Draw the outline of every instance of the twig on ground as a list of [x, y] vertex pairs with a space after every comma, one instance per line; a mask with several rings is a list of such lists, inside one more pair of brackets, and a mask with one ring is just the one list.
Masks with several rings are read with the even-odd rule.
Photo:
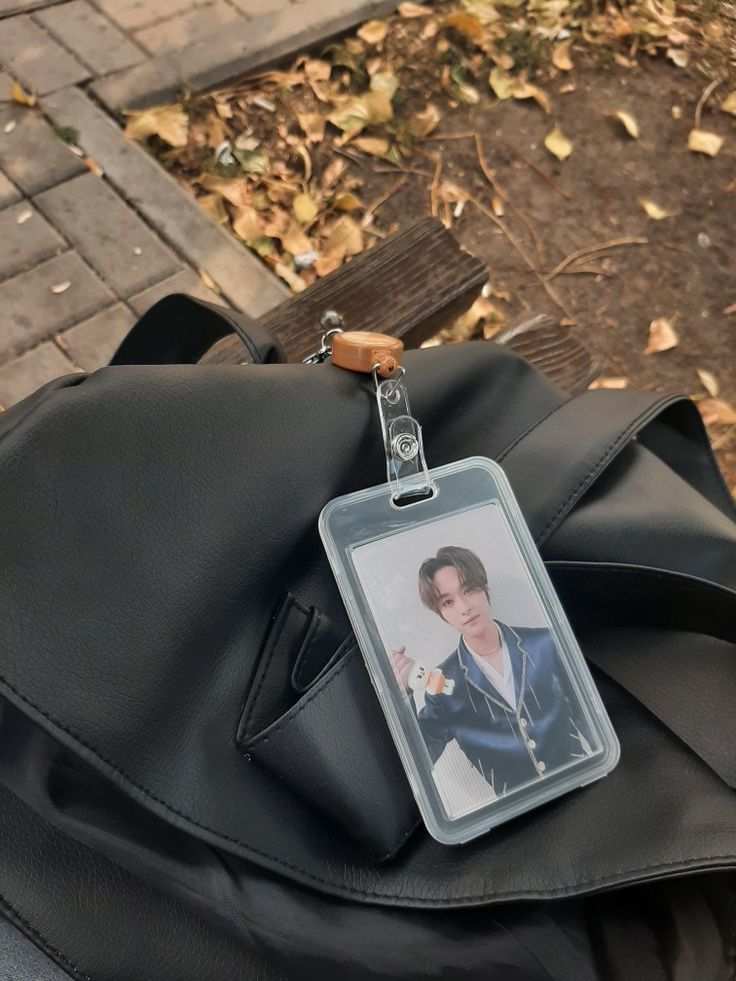
[[492, 170], [489, 166], [482, 147], [482, 143], [479, 135], [476, 131], [473, 136], [480, 169], [495, 192], [501, 199], [524, 223], [532, 239], [540, 263], [544, 261], [541, 242], [534, 228], [528, 218], [510, 200], [508, 196], [499, 185]]
[[352, 154], [341, 148], [333, 145], [332, 150], [336, 153], [356, 164], [363, 170], [370, 170], [370, 168], [365, 160], [356, 155]]
[[732, 426], [723, 434], [711, 442], [711, 449], [717, 449], [726, 444], [733, 438], [736, 437], [736, 426]]
[[571, 200], [572, 195], [563, 188], [538, 165], [523, 154], [514, 146], [506, 141], [501, 140], [502, 145], [518, 156], [521, 161], [534, 171], [557, 193], [566, 200]]
[[694, 129], [700, 129], [701, 117], [702, 109], [710, 96], [717, 86], [721, 84], [722, 79], [714, 79], [704, 90], [697, 104], [694, 119]]
[[475, 133], [471, 131], [464, 131], [464, 132], [445, 134], [436, 134], [423, 137], [421, 141], [417, 142], [423, 142], [453, 140], [472, 139], [475, 137]]
[[627, 237], [613, 240], [577, 250], [569, 255], [550, 272], [544, 275], [543, 278], [546, 282], [549, 282], [566, 269], [570, 265], [580, 258], [593, 255], [611, 248], [637, 244], [648, 244], [649, 239], [641, 237]]
[[489, 210], [473, 197], [469, 195], [468, 200], [487, 218], [500, 229], [502, 233], [522, 259], [550, 298], [562, 311], [572, 324], [577, 324], [577, 320], [561, 299], [535, 267], [523, 248], [502, 222]]
[[434, 173], [416, 168], [390, 166], [388, 167], [376, 167], [372, 168], [372, 172], [376, 174], [402, 174], [413, 175], [432, 178]]
[[435, 169], [430, 188], [430, 199], [431, 213], [433, 217], [438, 217], [438, 201], [437, 192], [439, 185], [443, 162], [443, 157], [441, 151], [436, 158]]
[[389, 199], [405, 184], [408, 179], [409, 174], [403, 174], [389, 188], [389, 189], [366, 208], [361, 223], [364, 227], [370, 223], [370, 219], [377, 209]]

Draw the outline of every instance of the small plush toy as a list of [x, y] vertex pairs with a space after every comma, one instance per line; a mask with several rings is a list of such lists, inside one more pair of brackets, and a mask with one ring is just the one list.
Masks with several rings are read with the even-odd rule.
[[414, 692], [425, 691], [434, 695], [445, 694], [451, 695], [454, 691], [455, 681], [446, 678], [441, 670], [436, 668], [428, 672], [424, 665], [415, 663], [408, 680], [408, 685]]

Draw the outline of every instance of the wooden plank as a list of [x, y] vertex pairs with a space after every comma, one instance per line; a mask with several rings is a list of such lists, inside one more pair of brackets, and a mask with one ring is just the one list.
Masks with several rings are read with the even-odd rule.
[[[487, 279], [488, 271], [481, 261], [461, 249], [453, 237], [437, 219], [429, 216], [358, 256], [302, 293], [289, 299], [262, 318], [262, 323], [270, 327], [283, 346], [289, 362], [299, 362], [318, 347], [322, 331], [320, 319], [325, 310], [334, 309], [343, 316], [345, 329], [378, 331], [402, 338], [407, 348], [417, 347], [427, 338], [447, 326], [472, 304]], [[244, 360], [244, 351], [239, 341], [226, 338], [213, 347], [202, 360], [206, 363], [230, 363]]]

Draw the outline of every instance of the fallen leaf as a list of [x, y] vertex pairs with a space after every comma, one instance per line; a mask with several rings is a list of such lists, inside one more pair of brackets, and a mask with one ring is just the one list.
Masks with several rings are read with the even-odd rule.
[[222, 197], [214, 192], [197, 198], [197, 204], [203, 210], [206, 215], [219, 224], [227, 224], [229, 221], [229, 216]]
[[727, 402], [721, 399], [713, 398], [711, 399], [704, 399], [697, 402], [697, 406], [706, 425], [718, 424], [731, 425], [736, 424], [736, 410]]
[[364, 23], [357, 32], [358, 37], [359, 37], [368, 44], [373, 45], [379, 45], [384, 39], [388, 30], [388, 25], [385, 21], [377, 20], [371, 20]]
[[489, 77], [489, 85], [498, 99], [503, 100], [510, 99], [512, 94], [513, 80], [508, 73], [496, 65], [491, 71]]
[[497, 22], [501, 17], [496, 9], [495, 0], [462, 0], [462, 7], [469, 13], [473, 14], [481, 23], [486, 25]]
[[477, 89], [471, 84], [464, 81], [462, 65], [451, 70], [446, 64], [442, 72], [441, 81], [442, 87], [449, 97], [459, 103], [469, 105], [474, 105], [479, 102], [480, 96]]
[[328, 164], [323, 173], [321, 179], [321, 187], [326, 191], [333, 187], [341, 177], [347, 166], [344, 160], [336, 157], [332, 162]]
[[274, 266], [274, 270], [289, 286], [295, 293], [299, 293], [306, 289], [306, 283], [300, 276], [284, 263], [276, 262]]
[[662, 208], [652, 200], [646, 198], [640, 197], [639, 202], [649, 218], [659, 221], [668, 218], [677, 216], [678, 212], [667, 210]]
[[336, 253], [324, 254], [317, 259], [314, 264], [314, 268], [318, 275], [322, 277], [327, 275], [339, 268], [342, 264], [344, 259], [344, 255], [337, 252]]
[[328, 116], [329, 121], [338, 128], [342, 130], [347, 138], [358, 134], [367, 126], [385, 122], [392, 118], [393, 112], [390, 96], [384, 91], [370, 91], [360, 96], [350, 99], [338, 109]]
[[714, 157], [720, 152], [724, 142], [723, 138], [714, 133], [698, 129], [692, 129], [689, 135], [688, 142], [688, 149], [692, 151]]
[[719, 385], [717, 380], [711, 372], [704, 369], [697, 369], [697, 373], [701, 382], [701, 383], [711, 397], [716, 398], [719, 393]]
[[264, 228], [262, 220], [255, 208], [249, 205], [245, 205], [237, 208], [232, 224], [233, 230], [237, 236], [249, 244], [264, 235]]
[[356, 255], [364, 249], [362, 228], [349, 216], [343, 216], [334, 224], [324, 243], [324, 253], [340, 253], [344, 256]]
[[478, 17], [471, 13], [467, 12], [456, 12], [447, 16], [444, 21], [444, 26], [453, 29], [462, 34], [476, 41], [482, 39], [485, 33], [483, 26]]
[[382, 158], [388, 153], [390, 144], [388, 139], [381, 137], [358, 137], [350, 144], [355, 148], [370, 155]]
[[458, 343], [468, 339], [477, 333], [479, 327], [483, 321], [491, 321], [483, 326], [485, 334], [485, 327], [491, 327], [485, 339], [489, 339], [505, 325], [507, 319], [504, 313], [486, 298], [482, 296], [475, 300], [471, 307], [457, 318], [450, 326], [439, 332], [437, 336], [441, 342]]
[[301, 224], [297, 221], [291, 221], [290, 225], [281, 237], [281, 241], [283, 248], [293, 256], [309, 252], [312, 248], [313, 244], [305, 233]]
[[441, 114], [434, 104], [430, 103], [421, 111], [413, 114], [409, 122], [407, 128], [412, 135], [417, 138], [422, 138], [427, 136], [434, 130], [441, 120]]
[[364, 207], [363, 202], [354, 194], [350, 192], [347, 192], [337, 195], [333, 203], [336, 208], [341, 211], [348, 212]]
[[639, 125], [635, 118], [629, 113], [625, 111], [617, 111], [610, 114], [608, 114], [620, 121], [629, 135], [634, 139], [638, 139], [640, 135]]
[[310, 143], [318, 143], [323, 140], [326, 121], [325, 117], [316, 112], [310, 113], [297, 114], [297, 119], [300, 126]]
[[16, 221], [19, 226], [27, 222], [33, 215], [33, 211], [30, 209], [26, 209], [21, 212], [17, 217]]
[[213, 292], [219, 295], [221, 292], [218, 286], [206, 269], [200, 268], [198, 271], [200, 277], [205, 286]]
[[557, 125], [545, 138], [544, 144], [548, 151], [559, 160], [563, 161], [569, 157], [573, 151], [573, 144], [564, 135]]
[[649, 338], [647, 346], [643, 352], [644, 356], [655, 353], [660, 353], [673, 348], [679, 344], [679, 338], [673, 328], [677, 315], [670, 318], [658, 318], [652, 321], [649, 328]]
[[570, 94], [576, 91], [577, 87], [575, 83], [568, 83], [561, 86], [559, 90], [559, 94]]
[[418, 4], [411, 2], [403, 2], [398, 5], [397, 10], [401, 17], [407, 18], [428, 17], [432, 15], [432, 11]]
[[626, 389], [629, 385], [629, 379], [625, 377], [615, 376], [600, 376], [587, 386], [589, 390], [609, 389], [614, 390]]
[[271, 168], [268, 155], [263, 150], [239, 150], [235, 149], [232, 154], [244, 172], [251, 175], [263, 175], [268, 174]]
[[498, 195], [494, 194], [491, 200], [492, 211], [496, 217], [503, 217], [505, 214], [505, 209], [503, 201]]
[[332, 69], [332, 65], [328, 62], [318, 59], [307, 59], [304, 64], [304, 72], [306, 77], [313, 82], [326, 81], [330, 79]]
[[154, 134], [173, 147], [183, 147], [187, 145], [189, 123], [187, 114], [180, 105], [154, 107], [137, 112], [129, 113], [124, 135], [129, 139], [143, 141]]
[[50, 291], [54, 294], [61, 294], [67, 291], [72, 285], [71, 281], [66, 280], [50, 287]]
[[573, 69], [573, 64], [570, 56], [573, 40], [572, 38], [568, 38], [553, 48], [552, 61], [555, 67], [562, 71], [569, 71]]
[[723, 313], [725, 315], [731, 315], [736, 314], [736, 302], [724, 308]]
[[[299, 222], [307, 224], [313, 221], [319, 211], [318, 206], [309, 194], [305, 193], [300, 193], [295, 196], [292, 203], [292, 209], [295, 216]], [[306, 249], [297, 251], [308, 251]]]
[[83, 162], [89, 171], [98, 177], [104, 177], [104, 171], [102, 167], [98, 164], [92, 158], [88, 157], [84, 157]]
[[370, 88], [372, 91], [385, 92], [390, 100], [395, 94], [398, 88], [399, 82], [397, 76], [391, 72], [377, 72], [371, 77]]
[[6, 123], [4, 127], [4, 134], [10, 134], [16, 127], [18, 121], [12, 119]]
[[666, 53], [668, 58], [678, 67], [685, 68], [689, 62], [689, 54], [686, 50], [677, 48], [668, 48]]
[[25, 106], [32, 107], [37, 104], [37, 95], [33, 92], [26, 91], [18, 82], [13, 82], [11, 89], [11, 100], [16, 103]]
[[227, 201], [237, 207], [249, 204], [249, 197], [248, 184], [244, 178], [235, 178], [227, 179], [208, 174], [201, 179], [201, 186], [206, 190], [219, 194]]
[[721, 111], [736, 115], [736, 89], [727, 95], [720, 105]]
[[535, 100], [545, 112], [549, 114], [551, 108], [548, 94], [540, 88], [521, 79], [515, 79], [512, 84], [511, 89], [511, 95], [514, 99], [521, 100], [525, 100], [531, 98]]

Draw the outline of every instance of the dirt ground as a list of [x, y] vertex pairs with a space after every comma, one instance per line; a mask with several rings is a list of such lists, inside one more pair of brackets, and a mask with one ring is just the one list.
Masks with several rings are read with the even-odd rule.
[[[736, 496], [736, 283], [734, 268], [736, 216], [736, 15], [711, 0], [707, 19], [696, 5], [619, 0], [619, 5], [558, 0], [561, 21], [550, 31], [521, 0], [460, 0], [376, 23], [282, 67], [172, 108], [160, 118], [140, 117], [130, 123], [213, 218], [230, 228], [297, 291], [388, 234], [430, 213], [438, 214], [465, 247], [487, 263], [491, 284], [484, 319], [451, 339], [489, 335], [531, 315], [544, 313], [579, 333], [600, 366], [599, 385], [689, 394], [697, 399], [729, 487]], [[688, 135], [695, 126], [724, 138], [715, 157], [688, 150]], [[488, 69], [534, 92], [497, 99]], [[645, 354], [653, 322], [672, 331], [669, 349]], [[544, 144], [555, 126], [570, 140], [572, 152], [561, 161]], [[238, 160], [221, 156], [226, 144]]]

